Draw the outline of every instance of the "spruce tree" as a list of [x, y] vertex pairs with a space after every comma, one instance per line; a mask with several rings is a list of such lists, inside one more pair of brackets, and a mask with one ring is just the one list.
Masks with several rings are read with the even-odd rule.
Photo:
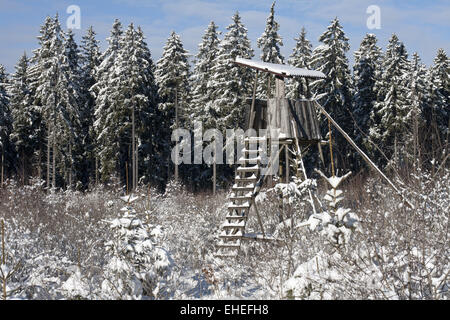
[[[73, 153], [71, 149], [73, 145], [75, 137], [75, 125], [79, 118], [78, 114], [77, 101], [80, 97], [79, 96], [78, 84], [72, 71], [69, 59], [69, 54], [70, 50], [65, 46], [64, 35], [59, 22], [58, 15], [52, 21], [50, 28], [50, 37], [43, 42], [43, 46], [39, 53], [42, 54], [39, 58], [38, 65], [39, 75], [37, 81], [36, 95], [42, 106], [42, 113], [45, 121], [47, 133], [47, 183], [49, 188], [50, 180], [50, 153], [52, 159], [51, 172], [51, 184], [54, 189], [57, 185], [65, 185], [69, 183], [71, 179], [73, 158]], [[56, 180], [58, 177], [59, 183]]]
[[[280, 47], [283, 46], [282, 38], [278, 35], [279, 28], [279, 24], [275, 20], [275, 14], [274, 10], [275, 4], [275, 0], [271, 7], [269, 17], [267, 18], [265, 30], [261, 36], [257, 41], [258, 48], [261, 50], [260, 61], [278, 64], [284, 64], [284, 58], [280, 51]], [[261, 98], [266, 98], [266, 94], [269, 94], [274, 91], [274, 87], [275, 81], [272, 75], [264, 72], [259, 75], [258, 82], [258, 96]], [[271, 81], [270, 88], [270, 92], [268, 92], [268, 81]]]
[[421, 149], [423, 135], [425, 129], [424, 124], [422, 110], [426, 109], [426, 104], [428, 100], [427, 89], [427, 70], [425, 66], [422, 62], [418, 54], [414, 53], [411, 61], [409, 61], [409, 76], [408, 91], [407, 95], [409, 107], [405, 119], [407, 123], [406, 129], [407, 128], [404, 145], [408, 161], [416, 167], [421, 165], [422, 154]]
[[95, 148], [95, 152], [98, 158], [99, 168], [98, 168], [102, 181], [108, 181], [112, 176], [116, 174], [117, 156], [119, 152], [119, 147], [116, 141], [115, 122], [115, 110], [111, 107], [110, 98], [114, 94], [113, 87], [110, 82], [110, 77], [115, 66], [114, 65], [118, 55], [120, 47], [120, 41], [122, 34], [122, 25], [117, 18], [112, 26], [111, 35], [107, 40], [109, 45], [105, 52], [101, 55], [100, 59], [101, 63], [95, 70], [95, 75], [96, 83], [90, 88], [95, 98], [95, 122], [93, 124], [97, 142]]
[[15, 146], [18, 156], [18, 173], [22, 178], [23, 183], [27, 183], [28, 177], [32, 175], [32, 157], [35, 150], [38, 139], [37, 133], [38, 131], [38, 115], [32, 102], [32, 94], [30, 86], [29, 67], [29, 60], [25, 53], [24, 53], [15, 67], [15, 72], [12, 76], [10, 84], [10, 93], [11, 97], [10, 102], [13, 125], [10, 137]]
[[[212, 74], [207, 88], [211, 88], [207, 109], [209, 121], [206, 122], [206, 128], [215, 128], [221, 131], [224, 138], [226, 137], [226, 129], [245, 128], [246, 126], [245, 111], [249, 108], [247, 100], [251, 96], [254, 74], [251, 69], [244, 67], [237, 66], [234, 62], [237, 57], [251, 59], [254, 55], [251, 45], [247, 35], [247, 30], [242, 23], [238, 11], [232, 16], [233, 21], [227, 28], [228, 32], [225, 35], [219, 46], [219, 51], [213, 63]], [[232, 167], [220, 166], [216, 167], [216, 181], [220, 183], [232, 174]], [[205, 172], [199, 177], [204, 179], [212, 176], [211, 172]]]
[[[193, 121], [197, 121], [201, 123], [204, 132], [214, 126], [214, 121], [212, 121], [208, 110], [208, 106], [212, 99], [212, 88], [208, 84], [213, 75], [213, 71], [214, 61], [218, 55], [220, 42], [219, 37], [220, 33], [216, 24], [211, 21], [202, 38], [202, 42], [198, 46], [198, 52], [194, 60], [194, 70], [191, 78], [192, 92], [192, 98], [190, 110], [193, 116], [189, 127], [193, 128]], [[201, 188], [210, 185], [209, 179], [211, 178], [210, 168], [204, 163], [200, 164], [195, 164], [191, 165], [185, 169], [184, 176], [195, 189]], [[194, 154], [194, 143], [192, 143], [192, 151]]]
[[427, 94], [428, 100], [423, 111], [427, 130], [425, 134], [427, 138], [425, 145], [427, 146], [428, 160], [433, 162], [441, 160], [450, 150], [449, 142], [450, 136], [449, 128], [450, 114], [449, 108], [450, 86], [450, 82], [448, 77], [449, 71], [449, 61], [448, 57], [443, 49], [439, 49], [434, 60], [434, 65], [429, 68], [426, 78], [427, 88]]
[[93, 181], [97, 182], [96, 168], [96, 164], [95, 145], [95, 133], [93, 125], [94, 121], [95, 105], [95, 100], [94, 95], [90, 92], [90, 88], [95, 84], [95, 70], [98, 66], [100, 62], [100, 58], [99, 41], [95, 39], [96, 34], [91, 25], [88, 29], [86, 34], [82, 37], [80, 49], [80, 61], [81, 87], [82, 95], [84, 99], [82, 104], [80, 104], [80, 122], [81, 128], [80, 132], [82, 139], [79, 139], [79, 142], [82, 147], [82, 157], [77, 162], [77, 179], [82, 182], [84, 188], [89, 183]]
[[139, 163], [137, 167], [138, 172], [142, 172], [142, 176], [145, 176], [147, 182], [154, 182], [160, 185], [163, 180], [163, 175], [159, 174], [164, 166], [164, 159], [162, 159], [160, 150], [164, 148], [166, 142], [157, 134], [161, 121], [161, 114], [158, 108], [158, 90], [155, 77], [155, 65], [152, 58], [151, 53], [145, 41], [145, 37], [140, 27], [138, 27], [136, 33], [136, 54], [143, 62], [141, 65], [141, 74], [144, 75], [142, 85], [142, 93], [146, 96], [147, 102], [143, 107], [136, 110], [136, 120], [138, 124], [136, 129], [138, 142], [137, 150]]
[[4, 182], [4, 179], [11, 170], [14, 162], [14, 155], [12, 147], [10, 143], [9, 137], [11, 130], [12, 122], [9, 104], [9, 97], [7, 93], [7, 88], [8, 80], [6, 72], [4, 66], [0, 64], [0, 150], [0, 161], [2, 180], [1, 182]]
[[[306, 37], [306, 31], [303, 26], [298, 38], [294, 38], [296, 45], [288, 61], [290, 65], [299, 68], [309, 69], [312, 52], [312, 46], [310, 42]], [[305, 79], [296, 77], [297, 78], [290, 79], [287, 88], [287, 97], [293, 99], [304, 99], [308, 98], [307, 87], [307, 83]]]
[[[335, 18], [325, 32], [319, 37], [319, 41], [323, 43], [313, 51], [313, 57], [311, 61], [311, 65], [313, 69], [323, 72], [328, 78], [312, 82], [311, 86], [316, 95], [316, 97], [331, 116], [346, 132], [352, 134], [354, 125], [351, 117], [352, 87], [351, 79], [348, 60], [346, 54], [350, 48], [348, 40], [338, 19]], [[345, 170], [350, 165], [349, 161], [350, 149], [344, 139], [333, 129], [332, 136], [336, 146], [333, 150], [339, 167]], [[324, 137], [329, 132], [327, 121], [322, 121], [322, 133]]]
[[218, 129], [225, 135], [225, 129], [230, 128], [245, 128], [245, 117], [246, 101], [251, 95], [253, 84], [253, 72], [248, 68], [237, 66], [234, 62], [237, 57], [251, 59], [254, 55], [254, 53], [247, 35], [247, 30], [242, 23], [238, 11], [233, 16], [233, 23], [227, 27], [228, 32], [225, 34], [224, 39], [220, 42], [219, 51], [214, 61], [212, 69], [212, 76], [208, 84], [211, 89], [211, 100], [209, 104], [208, 109], [212, 123], [211, 127], [215, 126]]
[[161, 118], [160, 129], [157, 134], [166, 143], [165, 148], [161, 150], [163, 158], [167, 160], [168, 171], [172, 167], [170, 158], [171, 150], [171, 138], [172, 130], [178, 127], [183, 127], [187, 123], [186, 119], [187, 115], [185, 109], [189, 107], [190, 100], [189, 83], [190, 73], [188, 59], [188, 53], [184, 48], [180, 38], [175, 32], [172, 32], [168, 39], [163, 51], [163, 55], [157, 63], [155, 73], [156, 81], [158, 88], [159, 103], [158, 107], [162, 117]]
[[[377, 93], [377, 102], [371, 115], [373, 125], [370, 131], [371, 138], [382, 150], [386, 154], [392, 155], [390, 163], [398, 163], [401, 157], [401, 150], [400, 146], [405, 136], [407, 124], [405, 120], [409, 110], [408, 95], [408, 66], [407, 53], [404, 44], [400, 42], [397, 36], [393, 34], [390, 40], [381, 66], [382, 70], [381, 76], [376, 80], [375, 89]], [[385, 162], [384, 158], [379, 157], [381, 163]]]
[[[47, 187], [49, 184], [50, 175], [49, 173], [50, 167], [49, 163], [50, 159], [46, 159], [50, 153], [45, 151], [48, 150], [49, 146], [47, 142], [48, 138], [48, 134], [44, 117], [44, 109], [41, 95], [37, 94], [38, 88], [40, 84], [40, 78], [45, 67], [44, 62], [50, 57], [51, 53], [49, 47], [49, 42], [52, 36], [52, 28], [53, 20], [51, 17], [47, 16], [39, 31], [40, 35], [37, 37], [39, 46], [33, 53], [28, 70], [28, 76], [30, 83], [30, 95], [32, 99], [33, 107], [36, 116], [33, 123], [36, 129], [35, 134], [36, 140], [33, 161], [37, 170], [36, 174], [39, 179], [43, 178], [47, 178]], [[45, 166], [45, 161], [47, 162]]]
[[446, 152], [448, 155], [449, 145], [449, 139], [450, 133], [449, 129], [450, 113], [449, 107], [450, 103], [450, 83], [449, 76], [450, 72], [449, 59], [446, 53], [443, 49], [439, 49], [432, 68], [432, 71], [434, 75], [433, 79], [439, 95], [441, 97], [439, 103], [435, 105], [436, 123], [438, 130], [437, 134], [441, 135], [441, 144], [446, 146]]
[[211, 88], [207, 86], [212, 76], [212, 70], [214, 61], [218, 54], [220, 41], [218, 37], [219, 35], [218, 28], [212, 20], [202, 38], [202, 42], [198, 45], [199, 49], [194, 61], [194, 70], [191, 78], [192, 88], [192, 105], [191, 110], [193, 111], [194, 119], [202, 122], [204, 126], [204, 129], [206, 129], [205, 125], [208, 121], [208, 113], [206, 107], [211, 98]]
[[[355, 94], [353, 97], [353, 113], [355, 120], [354, 139], [357, 144], [363, 146], [368, 150], [372, 150], [373, 146], [369, 141], [369, 132], [372, 125], [370, 115], [373, 109], [377, 99], [377, 94], [375, 90], [375, 83], [380, 73], [380, 65], [382, 57], [382, 53], [377, 44], [377, 37], [373, 34], [366, 34], [360, 45], [359, 49], [354, 52], [355, 63], [353, 69], [353, 81], [355, 89]], [[358, 161], [361, 166], [362, 164], [360, 161]]]
[[[63, 149], [66, 155], [64, 167], [66, 184], [71, 188], [75, 181], [80, 183], [85, 180], [79, 169], [82, 168], [82, 163], [84, 160], [84, 135], [82, 124], [84, 114], [80, 112], [86, 100], [82, 86], [82, 82], [80, 62], [80, 53], [77, 45], [74, 39], [74, 34], [70, 28], [64, 36], [64, 42], [63, 46], [64, 52], [62, 58], [63, 63], [61, 64], [64, 77], [61, 78], [61, 83], [66, 83], [69, 90], [65, 92], [65, 107], [70, 127], [67, 133], [67, 142]], [[78, 177], [76, 174], [78, 171]]]
[[130, 24], [120, 41], [120, 48], [109, 81], [111, 87], [112, 93], [110, 100], [111, 107], [115, 110], [113, 127], [117, 137], [116, 143], [118, 144], [120, 152], [120, 161], [119, 165], [122, 173], [122, 177], [126, 177], [125, 165], [129, 164], [129, 176], [132, 189], [136, 188], [138, 173], [138, 143], [141, 139], [141, 135], [146, 131], [154, 128], [148, 128], [151, 122], [155, 106], [155, 88], [151, 57], [144, 41], [142, 30], [136, 30], [133, 24]]

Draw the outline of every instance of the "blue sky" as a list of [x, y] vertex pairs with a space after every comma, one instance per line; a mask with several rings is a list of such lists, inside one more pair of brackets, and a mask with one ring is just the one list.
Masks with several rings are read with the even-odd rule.
[[[66, 10], [69, 5], [78, 5], [81, 10], [81, 30], [75, 30], [78, 41], [91, 24], [97, 33], [103, 50], [112, 24], [115, 18], [119, 18], [125, 26], [132, 22], [142, 27], [155, 60], [160, 57], [166, 40], [172, 30], [180, 34], [186, 49], [194, 56], [197, 51], [197, 46], [205, 29], [210, 21], [214, 20], [224, 33], [235, 11], [239, 11], [248, 30], [255, 53], [259, 56], [255, 41], [263, 31], [272, 0], [229, 0], [225, 1], [205, 0], [72, 0], [68, 1], [44, 0], [0, 0], [0, 63], [6, 66], [8, 72], [12, 72], [20, 55], [25, 51], [30, 55], [37, 46], [37, 37], [40, 26], [47, 15], [53, 16], [58, 12], [64, 29], [68, 16]], [[280, 24], [280, 34], [285, 42], [282, 51], [285, 57], [289, 56], [294, 45], [293, 38], [298, 36], [302, 26], [306, 28], [308, 35], [314, 46], [318, 45], [318, 38], [335, 16], [339, 18], [350, 41], [351, 48], [349, 59], [353, 62], [353, 53], [366, 33], [375, 33], [378, 37], [380, 46], [384, 49], [391, 34], [396, 33], [405, 44], [410, 55], [416, 50], [428, 66], [432, 63], [438, 48], [442, 48], [450, 54], [450, 0], [423, 1], [413, 0], [278, 0], [276, 4], [276, 19]], [[365, 24], [369, 15], [365, 11], [369, 5], [378, 5], [381, 10], [381, 29], [369, 30]]]

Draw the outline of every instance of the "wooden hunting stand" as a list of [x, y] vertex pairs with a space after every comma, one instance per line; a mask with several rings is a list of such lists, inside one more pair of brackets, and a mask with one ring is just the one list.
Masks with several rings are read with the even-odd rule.
[[[296, 77], [302, 77], [306, 79], [320, 79], [326, 76], [321, 72], [291, 67], [292, 66], [259, 62], [240, 58], [236, 58], [235, 63], [241, 66], [257, 69], [250, 110], [248, 114], [248, 125], [246, 129], [250, 128], [255, 130], [266, 129], [266, 136], [249, 136], [244, 138], [244, 148], [242, 152], [242, 157], [238, 160], [239, 164], [228, 207], [229, 212], [225, 219], [217, 246], [216, 257], [234, 257], [238, 255], [242, 240], [250, 239], [263, 240], [272, 240], [265, 233], [255, 200], [266, 179], [270, 174], [282, 151], [284, 151], [284, 176], [286, 183], [289, 183], [289, 155], [293, 150], [303, 167], [301, 155], [301, 147], [320, 143], [322, 139], [313, 100], [295, 100], [287, 99], [285, 95], [285, 78]], [[260, 70], [275, 75], [275, 93], [272, 98], [267, 91], [267, 100], [256, 100], [256, 87]], [[252, 236], [244, 233], [250, 209], [254, 207], [262, 234]], [[278, 144], [278, 152], [269, 156], [268, 166], [263, 167], [261, 161], [264, 148], [273, 144]], [[304, 178], [306, 174], [303, 169]]]
[[[318, 144], [320, 152], [322, 144], [327, 144], [322, 139], [316, 111], [322, 113], [329, 122], [331, 132], [331, 123], [362, 157], [370, 167], [382, 177], [401, 198], [408, 207], [415, 208], [395, 186], [356, 144], [350, 137], [316, 100], [310, 98], [308, 87], [306, 91], [308, 99], [298, 100], [293, 100], [285, 98], [285, 78], [300, 77], [306, 79], [306, 84], [311, 79], [323, 79], [327, 77], [321, 72], [297, 68], [291, 66], [260, 62], [236, 57], [235, 63], [241, 66], [257, 69], [250, 110], [248, 116], [248, 127], [257, 130], [266, 128], [267, 136], [249, 136], [244, 138], [244, 146], [237, 170], [228, 208], [228, 212], [220, 234], [216, 257], [225, 258], [238, 256], [242, 241], [250, 239], [255, 240], [277, 240], [265, 234], [262, 222], [256, 204], [255, 199], [268, 176], [272, 173], [272, 168], [278, 161], [280, 155], [284, 149], [285, 172], [284, 176], [286, 183], [289, 183], [289, 152], [295, 154], [299, 170], [303, 172], [303, 177], [307, 179], [302, 158], [302, 147]], [[270, 92], [267, 92], [267, 100], [256, 100], [256, 88], [258, 77], [258, 72], [265, 72], [275, 75], [275, 92], [274, 97], [270, 97]], [[246, 234], [245, 229], [249, 213], [253, 206], [262, 234], [254, 235]], [[273, 144], [279, 144], [278, 152], [268, 156], [269, 160], [266, 167], [261, 166], [263, 149]], [[313, 204], [312, 196], [310, 192], [311, 204]], [[270, 91], [270, 76], [268, 87]], [[284, 175], [280, 171], [280, 176]]]

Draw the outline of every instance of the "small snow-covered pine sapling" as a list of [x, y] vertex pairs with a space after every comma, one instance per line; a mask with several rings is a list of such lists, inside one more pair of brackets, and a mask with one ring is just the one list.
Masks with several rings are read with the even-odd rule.
[[130, 195], [120, 198], [127, 203], [125, 207], [121, 209], [121, 217], [109, 221], [113, 234], [113, 240], [106, 242], [106, 249], [110, 255], [110, 259], [107, 265], [105, 273], [105, 279], [102, 284], [102, 291], [107, 298], [118, 299], [127, 299], [156, 298], [160, 296], [161, 284], [165, 279], [170, 270], [171, 261], [165, 250], [156, 246], [156, 239], [162, 231], [159, 228], [149, 224], [145, 226], [141, 221], [131, 203], [138, 199], [136, 196]]
[[360, 224], [358, 216], [348, 208], [341, 207], [340, 203], [344, 200], [343, 193], [339, 186], [344, 180], [350, 176], [351, 172], [341, 177], [333, 176], [329, 178], [324, 175], [321, 171], [316, 170], [328, 183], [331, 187], [323, 198], [327, 204], [327, 210], [320, 213], [311, 215], [308, 221], [311, 230], [318, 230], [325, 235], [333, 246], [337, 248], [341, 247], [350, 241], [351, 237], [353, 231], [360, 231]]

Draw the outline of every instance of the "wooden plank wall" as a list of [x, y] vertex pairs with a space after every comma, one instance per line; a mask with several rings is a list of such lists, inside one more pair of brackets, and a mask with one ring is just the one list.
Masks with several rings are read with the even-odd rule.
[[[284, 98], [272, 98], [268, 100], [255, 99], [255, 111], [256, 113], [253, 126], [254, 130], [273, 128], [280, 128], [281, 133], [285, 134], [287, 138], [294, 138], [291, 125], [292, 118], [297, 125], [297, 134], [300, 142], [316, 142], [322, 140], [316, 111], [313, 103], [309, 101], [297, 100], [297, 101]], [[248, 125], [250, 106], [246, 110], [246, 124]], [[251, 101], [249, 98], [248, 104], [251, 105]]]

